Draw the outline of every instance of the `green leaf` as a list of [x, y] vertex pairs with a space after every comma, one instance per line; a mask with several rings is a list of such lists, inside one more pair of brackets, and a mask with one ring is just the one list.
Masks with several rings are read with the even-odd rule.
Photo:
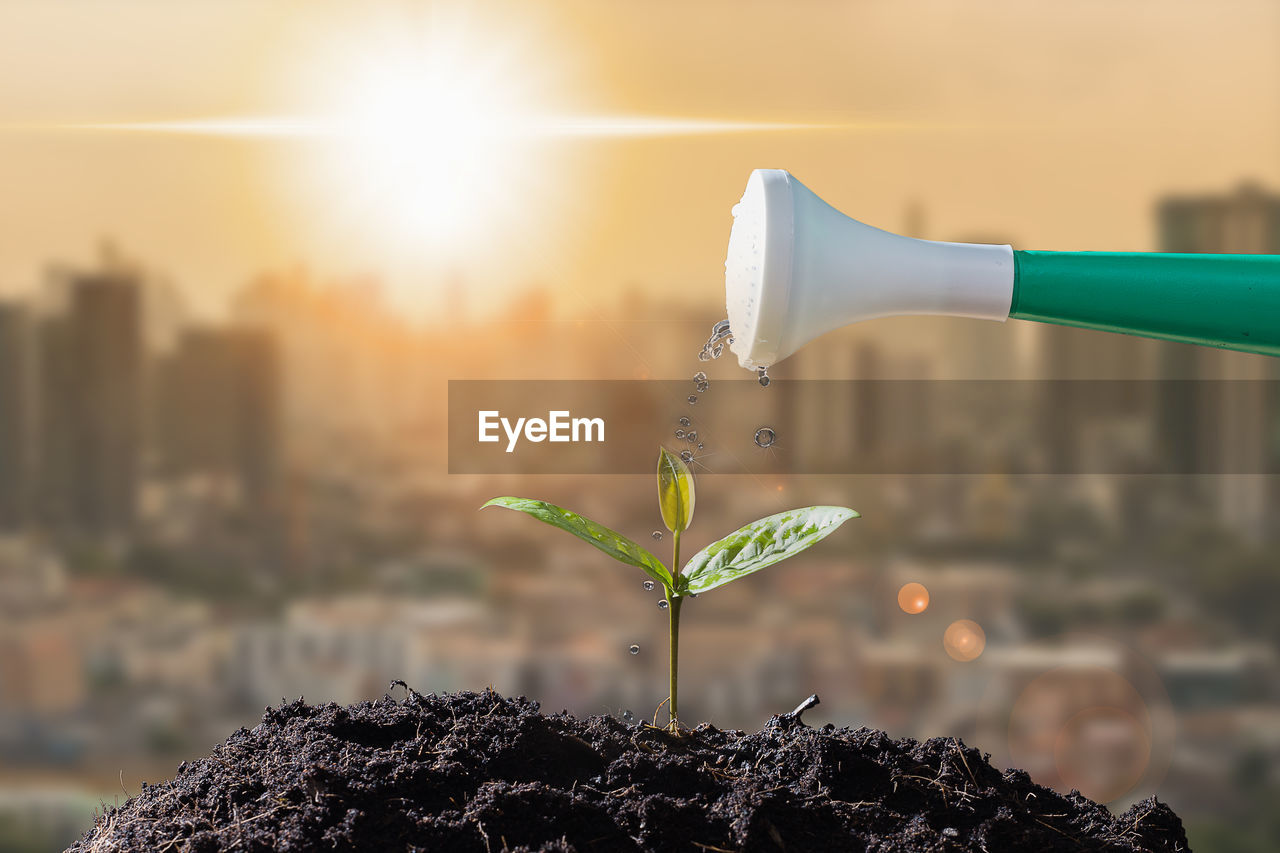
[[695, 498], [693, 476], [684, 461], [661, 446], [657, 470], [659, 502], [663, 521], [668, 530], [678, 532], [687, 529], [693, 517]]
[[543, 522], [566, 531], [587, 542], [620, 562], [641, 568], [656, 581], [668, 587], [672, 587], [672, 580], [669, 570], [660, 560], [635, 542], [605, 526], [580, 515], [544, 501], [515, 497], [498, 497], [487, 502], [481, 508], [496, 506], [523, 512]]
[[780, 513], [752, 522], [730, 535], [709, 545], [689, 560], [681, 573], [683, 593], [701, 593], [723, 585], [800, 553], [820, 541], [849, 519], [860, 517], [856, 511], [844, 507], [828, 506], [813, 506]]

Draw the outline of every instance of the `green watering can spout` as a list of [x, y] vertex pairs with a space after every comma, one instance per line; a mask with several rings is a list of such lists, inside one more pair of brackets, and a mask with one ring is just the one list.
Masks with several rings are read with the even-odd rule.
[[931, 313], [1005, 321], [1009, 317], [1280, 356], [1280, 255], [1251, 255], [1014, 251], [1011, 247], [917, 240], [876, 229], [839, 213], [784, 170], [755, 170], [735, 211], [726, 266], [726, 303], [733, 336], [732, 350], [745, 368], [766, 367], [790, 355], [812, 339], [851, 322], [885, 316]]

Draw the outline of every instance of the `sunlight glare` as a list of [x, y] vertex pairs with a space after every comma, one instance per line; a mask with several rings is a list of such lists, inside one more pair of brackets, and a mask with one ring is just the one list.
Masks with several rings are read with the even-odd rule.
[[374, 54], [346, 83], [338, 113], [344, 132], [340, 135], [338, 165], [357, 204], [382, 226], [424, 245], [442, 245], [477, 236], [510, 192], [517, 175], [512, 172], [521, 159], [521, 139], [511, 130], [521, 124], [524, 106], [502, 69], [459, 43], [436, 42], [412, 50], [403, 46], [391, 53]]

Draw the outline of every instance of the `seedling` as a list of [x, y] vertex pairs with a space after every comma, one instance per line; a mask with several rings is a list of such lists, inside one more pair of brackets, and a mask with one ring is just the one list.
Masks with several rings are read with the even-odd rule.
[[669, 728], [678, 730], [678, 662], [680, 609], [683, 600], [714, 589], [796, 555], [820, 541], [846, 521], [860, 516], [855, 510], [834, 506], [811, 506], [764, 517], [707, 546], [680, 567], [680, 538], [692, 520], [695, 502], [694, 479], [686, 464], [677, 456], [660, 447], [657, 470], [658, 500], [664, 524], [673, 535], [672, 569], [636, 542], [590, 519], [544, 501], [513, 497], [500, 497], [483, 504], [517, 510], [573, 534], [622, 563], [640, 568], [665, 589], [669, 626]]

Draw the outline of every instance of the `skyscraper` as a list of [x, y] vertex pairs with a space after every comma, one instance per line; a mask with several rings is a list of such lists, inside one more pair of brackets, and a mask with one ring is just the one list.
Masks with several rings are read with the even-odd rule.
[[161, 454], [169, 471], [180, 474], [201, 473], [233, 479], [246, 506], [261, 509], [277, 490], [280, 465], [281, 387], [279, 356], [275, 339], [269, 332], [242, 328], [197, 328], [184, 332], [174, 353], [161, 364], [157, 394]]
[[1161, 251], [1199, 253], [1266, 254], [1280, 253], [1280, 195], [1266, 192], [1256, 183], [1244, 182], [1231, 193], [1165, 197], [1158, 204], [1159, 231]]
[[126, 532], [136, 519], [142, 434], [143, 356], [139, 284], [131, 277], [115, 274], [76, 275], [71, 282], [70, 303], [65, 314], [42, 323], [40, 382], [42, 450], [41, 474], [46, 510], [52, 521], [97, 533]]
[[26, 308], [14, 303], [0, 303], [0, 530], [20, 528], [28, 521], [32, 507], [35, 426], [34, 343], [30, 314]]
[[[1225, 381], [1215, 385], [1211, 394], [1191, 401], [1184, 392], [1168, 394], [1163, 410], [1170, 451], [1180, 455], [1191, 470], [1233, 472], [1216, 480], [1211, 495], [1222, 521], [1257, 539], [1266, 533], [1275, 490], [1269, 478], [1240, 472], [1265, 472], [1275, 460], [1276, 450], [1272, 437], [1276, 426], [1277, 402], [1273, 386], [1277, 373], [1275, 361], [1264, 356], [1216, 351], [1182, 345], [1169, 345], [1164, 351], [1166, 377], [1248, 381]], [[1230, 193], [1164, 198], [1157, 207], [1162, 251], [1199, 253], [1280, 254], [1280, 195], [1268, 193], [1254, 183], [1243, 183]]]

